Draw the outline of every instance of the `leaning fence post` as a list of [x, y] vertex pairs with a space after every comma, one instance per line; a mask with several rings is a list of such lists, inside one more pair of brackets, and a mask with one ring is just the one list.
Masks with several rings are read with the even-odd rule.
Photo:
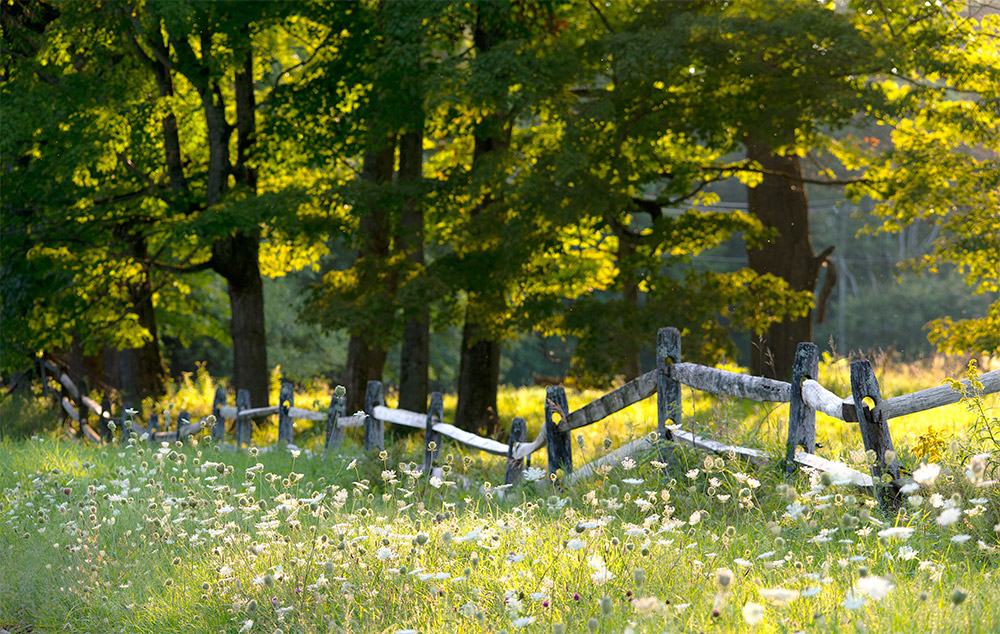
[[[433, 392], [430, 396], [430, 404], [427, 411], [425, 431], [425, 450], [424, 473], [430, 478], [435, 461], [439, 459], [441, 452], [442, 439], [441, 434], [433, 429], [433, 425], [443, 421], [443, 399], [440, 392]], [[433, 449], [431, 449], [431, 443], [433, 443]]]
[[216, 418], [211, 431], [211, 436], [213, 441], [224, 441], [225, 437], [225, 420], [221, 413], [221, 408], [226, 405], [227, 395], [225, 389], [221, 386], [216, 389], [212, 407], [212, 415]]
[[658, 436], [661, 441], [660, 456], [662, 462], [673, 464], [672, 448], [665, 442], [673, 440], [673, 433], [667, 428], [669, 420], [671, 425], [682, 425], [682, 406], [681, 383], [670, 376], [669, 365], [681, 362], [681, 337], [678, 329], [670, 327], [658, 329], [656, 352], [657, 374], [657, 400]]
[[346, 392], [342, 386], [337, 386], [331, 399], [328, 414], [324, 447], [326, 452], [341, 445], [344, 434], [343, 428], [339, 427], [337, 419], [345, 414], [345, 396]]
[[[899, 466], [896, 460], [888, 423], [883, 414], [878, 408], [882, 401], [879, 385], [869, 362], [863, 359], [851, 363], [850, 370], [852, 393], [859, 420], [859, 426], [866, 451], [873, 450], [877, 458], [871, 469], [876, 496], [884, 509], [896, 508], [899, 504], [899, 492], [895, 485], [882, 482], [883, 473], [888, 473], [894, 481], [900, 478]], [[891, 460], [886, 460], [888, 452], [892, 452], [890, 456]]]
[[282, 381], [279, 394], [279, 413], [278, 436], [278, 443], [284, 441], [288, 444], [292, 444], [293, 440], [293, 421], [289, 413], [290, 407], [294, 405], [294, 393], [292, 381]]
[[237, 415], [236, 434], [236, 444], [238, 448], [244, 445], [250, 446], [252, 439], [252, 431], [250, 418], [242, 413], [242, 412], [251, 408], [251, 401], [249, 391], [245, 389], [240, 389], [237, 391], [236, 404]]
[[101, 402], [101, 408], [102, 412], [100, 418], [99, 428], [102, 441], [107, 442], [111, 442], [113, 439], [113, 434], [109, 424], [111, 421], [110, 412], [111, 406], [110, 399], [106, 392], [105, 393]]
[[364, 410], [366, 414], [365, 427], [365, 450], [369, 451], [375, 448], [384, 449], [384, 422], [374, 417], [374, 407], [384, 405], [384, 400], [382, 382], [375, 380], [370, 380], [367, 384]]
[[568, 413], [568, 403], [564, 388], [560, 386], [549, 386], [546, 391], [545, 416], [545, 424], [548, 458], [548, 469], [550, 474], [555, 473], [561, 467], [566, 475], [572, 472], [572, 448], [570, 431], [560, 431], [557, 426], [565, 420]]
[[816, 410], [803, 401], [802, 384], [806, 379], [818, 379], [818, 347], [812, 342], [802, 342], [798, 344], [793, 364], [790, 394], [789, 421], [786, 451], [786, 471], [790, 473], [795, 470], [795, 454], [799, 447], [811, 454], [815, 454], [815, 424]]
[[514, 453], [517, 443], [524, 442], [527, 440], [527, 431], [525, 418], [517, 417], [512, 421], [511, 426], [505, 476], [505, 484], [517, 484], [523, 479], [524, 459], [514, 459]]

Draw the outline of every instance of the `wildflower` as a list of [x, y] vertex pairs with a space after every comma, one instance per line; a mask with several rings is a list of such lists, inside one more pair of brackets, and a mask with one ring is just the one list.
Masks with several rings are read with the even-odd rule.
[[972, 535], [964, 534], [960, 534], [952, 537], [951, 541], [955, 543], [962, 544], [970, 540]]
[[765, 609], [763, 605], [755, 602], [747, 602], [742, 609], [742, 614], [745, 622], [751, 626], [755, 626], [763, 621], [765, 614]]
[[857, 580], [854, 585], [854, 591], [859, 596], [866, 596], [876, 601], [880, 600], [887, 596], [895, 586], [888, 580], [878, 576], [866, 576]]
[[960, 586], [956, 586], [953, 591], [950, 598], [954, 605], [958, 605], [964, 602], [968, 595], [968, 592]]
[[645, 572], [643, 568], [636, 568], [633, 572], [633, 579], [636, 585], [640, 587], [645, 584], [646, 577]]
[[536, 467], [530, 467], [523, 473], [523, 477], [524, 481], [529, 482], [535, 482], [540, 480], [545, 477], [545, 471], [540, 468]]
[[789, 604], [800, 596], [800, 591], [779, 587], [763, 589], [758, 591], [762, 598], [773, 604], [783, 606]]
[[642, 615], [649, 614], [660, 608], [662, 604], [658, 598], [654, 596], [650, 596], [633, 600], [633, 607], [638, 614]]
[[912, 548], [908, 546], [901, 546], [898, 551], [898, 557], [903, 560], [910, 560], [914, 559], [917, 555], [917, 551]]
[[939, 476], [941, 471], [940, 465], [933, 463], [923, 463], [913, 473], [913, 480], [919, 484], [929, 486], [933, 485]]
[[856, 596], [850, 593], [848, 593], [841, 605], [848, 610], [855, 610], [859, 609], [865, 605], [866, 601], [863, 596]]
[[912, 527], [901, 527], [897, 526], [881, 530], [877, 533], [879, 537], [882, 537], [888, 539], [895, 539], [906, 540], [911, 537], [915, 529]]
[[571, 539], [566, 542], [566, 548], [570, 550], [577, 551], [584, 549], [586, 547], [586, 543], [584, 541], [577, 539]]
[[238, 632], [242, 634], [249, 631], [253, 627], [254, 623], [253, 619], [247, 619], [244, 623]]
[[941, 513], [936, 519], [937, 524], [942, 527], [948, 526], [955, 523], [961, 517], [961, 510], [956, 508], [947, 508], [941, 512]]
[[643, 479], [631, 478], [626, 478], [621, 481], [624, 483], [632, 486], [641, 484], [645, 481]]
[[734, 579], [734, 574], [732, 570], [728, 568], [720, 568], [716, 570], [716, 584], [723, 590], [729, 590]]
[[512, 620], [511, 625], [516, 628], [523, 628], [528, 626], [535, 622], [536, 618], [531, 616], [524, 616]]
[[636, 467], [636, 461], [630, 457], [626, 457], [626, 458], [622, 460], [621, 465], [623, 469], [627, 471], [632, 469]]

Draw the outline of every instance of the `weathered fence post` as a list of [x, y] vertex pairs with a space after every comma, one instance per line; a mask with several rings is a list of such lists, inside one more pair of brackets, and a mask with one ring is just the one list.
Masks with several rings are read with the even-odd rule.
[[656, 352], [657, 374], [657, 412], [658, 424], [657, 431], [661, 444], [659, 453], [661, 461], [670, 465], [674, 464], [672, 448], [666, 443], [673, 440], [673, 435], [667, 427], [669, 420], [671, 425], [682, 425], [682, 406], [681, 383], [668, 375], [668, 365], [681, 362], [681, 337], [678, 329], [670, 327], [658, 329]]
[[816, 410], [803, 401], [802, 390], [802, 382], [808, 379], [818, 379], [818, 347], [812, 342], [803, 342], [798, 344], [792, 370], [792, 377], [790, 393], [789, 422], [786, 449], [786, 470], [789, 474], [795, 470], [795, 453], [800, 446], [809, 454], [815, 454], [815, 426]]
[[384, 405], [383, 387], [381, 381], [371, 380], [367, 384], [364, 410], [366, 414], [365, 427], [365, 440], [364, 444], [365, 450], [369, 451], [376, 448], [380, 450], [384, 448], [384, 422], [374, 417], [374, 407]]
[[517, 443], [527, 441], [527, 435], [526, 420], [520, 417], [516, 417], [512, 422], [511, 426], [505, 476], [505, 484], [517, 484], [522, 480], [524, 467], [524, 459], [514, 459], [514, 453]]
[[[441, 392], [433, 392], [430, 396], [430, 403], [427, 411], [425, 433], [425, 451], [424, 472], [429, 478], [435, 463], [439, 458], [441, 453], [442, 438], [440, 433], [434, 431], [433, 426], [435, 423], [443, 421], [443, 400]], [[435, 445], [431, 450], [431, 443]]]
[[338, 418], [345, 413], [346, 402], [344, 388], [339, 385], [335, 390], [329, 406], [324, 447], [326, 452], [341, 445], [344, 435], [343, 428], [338, 426]]
[[241, 389], [237, 391], [236, 404], [237, 415], [236, 432], [236, 444], [238, 448], [244, 445], [250, 446], [252, 439], [252, 432], [251, 421], [249, 417], [241, 414], [244, 411], [250, 409], [251, 405], [251, 401], [249, 391], [245, 389]]
[[149, 420], [149, 439], [150, 444], [155, 444], [156, 440], [156, 433], [159, 428], [159, 419], [156, 413], [151, 413]]
[[105, 392], [101, 402], [101, 408], [102, 412], [100, 418], [99, 427], [99, 431], [103, 442], [109, 443], [113, 441], [113, 434], [109, 424], [111, 421], [110, 412], [111, 406], [110, 399], [106, 392]]
[[[879, 386], [869, 361], [862, 359], [851, 363], [850, 372], [853, 398], [859, 421], [859, 426], [866, 451], [873, 450], [877, 458], [871, 469], [876, 496], [884, 509], [891, 509], [899, 506], [899, 489], [892, 483], [884, 483], [882, 479], [883, 473], [888, 473], [894, 481], [900, 478], [899, 466], [895, 454], [888, 423], [883, 414], [876, 410], [882, 400]], [[886, 453], [891, 451], [890, 460], [886, 460]]]
[[49, 388], [46, 376], [46, 372], [45, 361], [43, 357], [38, 357], [37, 361], [38, 365], [39, 374], [43, 388], [44, 398], [48, 399], [50, 395]]
[[225, 437], [225, 420], [221, 414], [221, 408], [226, 405], [227, 396], [226, 391], [223, 387], [218, 387], [215, 393], [212, 408], [212, 415], [216, 418], [212, 427], [211, 436], [213, 441], [224, 441]]
[[561, 467], [566, 475], [572, 472], [572, 454], [571, 431], [558, 431], [558, 426], [566, 417], [568, 413], [568, 403], [564, 388], [560, 386], [549, 386], [546, 391], [545, 414], [545, 430], [547, 443], [548, 463], [548, 470], [550, 474], [555, 473]]
[[79, 386], [77, 386], [77, 392], [75, 396], [75, 404], [78, 411], [80, 435], [81, 438], [86, 438], [85, 427], [89, 425], [88, 416], [89, 411], [83, 400], [83, 396], [87, 395], [87, 384], [86, 377], [81, 377]]
[[282, 381], [279, 394], [279, 408], [278, 441], [280, 444], [283, 440], [286, 444], [292, 444], [293, 440], [293, 420], [289, 414], [289, 410], [294, 404], [294, 393], [292, 381]]

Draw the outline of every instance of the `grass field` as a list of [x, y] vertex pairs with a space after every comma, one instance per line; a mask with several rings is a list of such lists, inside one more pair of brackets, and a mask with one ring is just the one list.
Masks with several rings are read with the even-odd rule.
[[[413, 471], [423, 454], [421, 437], [391, 437], [382, 455], [364, 455], [352, 435], [341, 452], [327, 457], [314, 453], [318, 437], [307, 428], [296, 430], [302, 452], [258, 450], [231, 452], [202, 439], [183, 446], [85, 446], [53, 433], [0, 443], [0, 626], [14, 632], [515, 632], [1000, 632], [1000, 499], [995, 462], [974, 455], [999, 449], [982, 432], [1000, 430], [994, 397], [891, 421], [901, 464], [917, 480], [898, 513], [887, 515], [858, 490], [812, 473], [786, 477], [779, 464], [756, 469], [725, 456], [711, 456], [679, 448], [675, 467], [663, 471], [655, 454], [640, 455], [572, 488], [552, 487], [539, 470], [527, 472], [540, 480], [504, 488], [502, 459], [464, 453], [446, 443], [444, 478], [429, 481]], [[686, 420], [702, 433], [783, 454], [784, 410], [694, 396], [684, 389]], [[580, 465], [655, 427], [654, 402], [649, 401], [586, 429], [574, 443], [574, 464]], [[865, 469], [857, 427], [820, 419], [821, 454]], [[942, 368], [925, 367], [879, 376], [885, 397], [941, 383]], [[522, 415], [538, 430], [543, 391], [523, 389], [503, 392], [500, 416]], [[174, 389], [175, 411], [211, 401], [210, 379], [196, 377]], [[821, 371], [821, 382], [842, 395], [847, 366], [832, 360]], [[298, 405], [329, 400], [304, 390]], [[598, 394], [571, 393], [571, 409]], [[8, 400], [1, 415], [18, 414]], [[29, 402], [24, 416], [41, 416]], [[269, 443], [267, 428], [256, 437]]]

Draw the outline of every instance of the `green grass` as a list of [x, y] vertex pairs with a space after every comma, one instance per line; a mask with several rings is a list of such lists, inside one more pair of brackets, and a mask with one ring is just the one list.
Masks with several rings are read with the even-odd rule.
[[[897, 515], [886, 515], [859, 491], [799, 472], [787, 480], [778, 463], [756, 470], [735, 460], [678, 449], [675, 469], [662, 474], [652, 453], [571, 488], [552, 487], [544, 481], [502, 489], [503, 460], [445, 445], [445, 483], [407, 474], [422, 458], [422, 439], [414, 435], [391, 438], [383, 455], [364, 455], [355, 429], [342, 451], [327, 457], [312, 452], [319, 438], [301, 429], [302, 452], [228, 451], [202, 439], [186, 446], [86, 446], [53, 434], [0, 443], [0, 628], [37, 632], [471, 632], [797, 632], [1000, 632], [1000, 585], [997, 578], [1000, 495], [993, 463], [967, 477], [972, 452], [998, 448], [972, 442], [967, 430], [973, 423], [996, 425], [994, 400], [984, 400], [980, 411], [959, 405], [924, 421], [891, 423], [905, 470], [919, 466], [905, 436], [937, 429], [944, 440], [935, 458], [943, 470], [934, 483], [923, 484]], [[698, 397], [692, 405], [685, 389], [687, 415], [699, 431], [778, 451], [784, 431], [782, 410]], [[655, 427], [650, 401], [587, 429], [574, 449], [577, 466], [636, 435]], [[501, 415], [527, 414], [537, 430], [542, 391], [508, 389], [501, 398]], [[845, 457], [861, 445], [856, 428], [832, 432], [821, 424], [831, 457]], [[883, 377], [885, 396], [940, 383], [930, 371], [899, 380]], [[571, 409], [597, 395], [572, 392]], [[913, 529], [910, 535], [879, 532], [895, 526]]]

